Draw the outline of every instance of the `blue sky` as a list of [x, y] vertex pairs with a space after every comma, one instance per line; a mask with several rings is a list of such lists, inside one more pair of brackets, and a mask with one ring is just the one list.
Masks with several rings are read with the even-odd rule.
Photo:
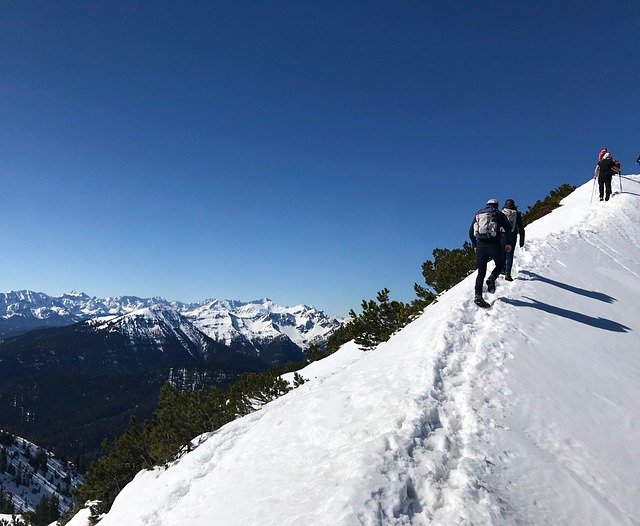
[[420, 267], [435, 247], [457, 247], [464, 241], [473, 212], [490, 197], [514, 198], [522, 210], [562, 183], [581, 184], [591, 176], [598, 149], [606, 144], [629, 174], [640, 151], [640, 5], [636, 2], [428, 2], [424, 1], [158, 2], [14, 2], [0, 7], [0, 177], [2, 182], [0, 290], [30, 289], [55, 294], [77, 289], [100, 297], [127, 294], [191, 301], [212, 297], [247, 300], [267, 296], [284, 305], [307, 303], [341, 316], [386, 286], [395, 299], [412, 300], [414, 282], [422, 282]]

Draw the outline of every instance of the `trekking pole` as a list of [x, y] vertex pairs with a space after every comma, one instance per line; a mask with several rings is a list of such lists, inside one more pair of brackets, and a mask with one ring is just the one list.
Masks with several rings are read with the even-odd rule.
[[592, 203], [594, 192], [595, 194], [596, 179], [594, 176], [594, 184], [592, 190], [591, 198], [590, 200], [590, 204]]
[[618, 173], [619, 177], [620, 191], [621, 194], [623, 190], [622, 189], [621, 172], [620, 170]]

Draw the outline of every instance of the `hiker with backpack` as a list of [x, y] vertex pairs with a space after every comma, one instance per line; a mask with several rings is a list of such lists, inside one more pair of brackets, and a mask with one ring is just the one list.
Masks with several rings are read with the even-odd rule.
[[607, 151], [599, 161], [596, 167], [594, 177], [597, 177], [599, 190], [599, 197], [600, 201], [608, 201], [612, 193], [611, 186], [612, 177], [616, 168], [614, 160], [610, 152]]
[[500, 242], [500, 229], [504, 229], [506, 234], [511, 236], [511, 226], [508, 220], [500, 210], [496, 199], [488, 199], [486, 206], [475, 214], [469, 230], [469, 236], [476, 255], [478, 273], [475, 284], [475, 294], [474, 303], [479, 306], [485, 308], [491, 305], [484, 300], [482, 292], [484, 279], [487, 271], [487, 265], [490, 259], [494, 261], [495, 267], [486, 282], [489, 293], [495, 293], [495, 283], [505, 264], [505, 251], [511, 251], [511, 246], [507, 244], [503, 249]]
[[[511, 227], [511, 233], [508, 234], [504, 229], [500, 228], [501, 238], [501, 243], [505, 256], [505, 266], [503, 272], [507, 281], [513, 281], [511, 272], [516, 244], [519, 235], [519, 245], [521, 249], [524, 246], [525, 232], [522, 215], [517, 209], [517, 207], [513, 199], [506, 199], [502, 212], [508, 220]], [[511, 250], [505, 250], [508, 245]]]

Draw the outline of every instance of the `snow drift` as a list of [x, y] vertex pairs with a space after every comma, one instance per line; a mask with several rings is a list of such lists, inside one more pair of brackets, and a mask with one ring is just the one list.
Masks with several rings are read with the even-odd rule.
[[514, 282], [499, 281], [492, 309], [483, 311], [472, 305], [474, 275], [467, 278], [426, 309], [424, 314], [375, 350], [335, 361], [336, 366], [259, 411], [200, 438], [200, 446], [165, 469], [142, 472], [120, 494], [100, 525], [254, 525], [563, 524], [638, 524], [640, 515], [640, 175], [623, 178], [624, 190], [607, 203], [589, 203], [592, 182], [586, 183], [563, 201], [563, 207], [527, 227], [527, 245], [515, 253]]

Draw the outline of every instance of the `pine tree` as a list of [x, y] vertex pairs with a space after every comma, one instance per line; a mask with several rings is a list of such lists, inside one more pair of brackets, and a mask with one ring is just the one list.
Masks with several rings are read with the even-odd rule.
[[59, 500], [58, 496], [54, 494], [52, 497], [44, 496], [35, 507], [35, 511], [27, 514], [29, 521], [35, 526], [46, 526], [60, 517], [59, 506]]
[[0, 430], [0, 445], [7, 447], [14, 445], [15, 437], [11, 434], [7, 432], [3, 431]]
[[355, 334], [355, 342], [363, 349], [370, 349], [387, 340], [397, 330], [405, 325], [411, 318], [415, 312], [412, 305], [389, 299], [389, 290], [385, 288], [377, 293], [377, 300], [362, 301], [362, 313], [357, 315], [352, 308], [349, 313]]
[[333, 330], [328, 337], [324, 348], [323, 353], [320, 357], [323, 358], [332, 354], [338, 350], [342, 345], [354, 339], [357, 335], [355, 325], [350, 321]]
[[316, 343], [311, 343], [308, 347], [305, 352], [305, 357], [309, 363], [316, 361], [325, 357], [323, 349]]
[[231, 388], [229, 392], [229, 410], [233, 413], [229, 416], [233, 419], [238, 416], [243, 416], [255, 411], [267, 403], [281, 396], [291, 390], [289, 383], [278, 375], [268, 371], [260, 373], [245, 373], [241, 377]]
[[576, 187], [567, 183], [565, 183], [553, 190], [541, 201], [539, 200], [533, 205], [528, 206], [527, 211], [522, 214], [523, 221], [524, 225], [527, 225], [533, 221], [542, 217], [550, 213], [551, 211], [560, 206], [560, 201], [565, 197], [575, 190]]
[[106, 513], [117, 495], [128, 482], [141, 470], [144, 465], [152, 465], [152, 461], [148, 453], [142, 430], [132, 416], [128, 430], [112, 443], [103, 442], [103, 446], [108, 453], [92, 465], [86, 475], [85, 482], [76, 492], [76, 499], [80, 504], [90, 500], [96, 500], [101, 501], [96, 507], [98, 513]]
[[305, 383], [307, 381], [297, 372], [294, 373], [293, 382], [293, 387], [296, 388]]
[[3, 487], [0, 486], [0, 513], [5, 514], [14, 514], [14, 508], [12, 500], [8, 492], [5, 491]]
[[200, 391], [186, 391], [178, 392], [168, 383], [161, 388], [158, 405], [148, 429], [147, 435], [149, 454], [154, 464], [163, 464], [173, 460], [180, 450], [194, 438], [202, 433], [216, 429], [227, 422], [225, 396], [218, 390], [212, 387], [208, 392]]
[[[476, 268], [475, 252], [470, 242], [464, 241], [462, 248], [454, 249], [447, 249], [437, 248], [433, 250], [433, 261], [429, 260], [425, 261], [422, 266], [422, 274], [427, 285], [434, 291], [439, 294], [449, 289], [458, 283]], [[415, 288], [418, 295], [426, 295], [430, 292], [416, 284]]]

